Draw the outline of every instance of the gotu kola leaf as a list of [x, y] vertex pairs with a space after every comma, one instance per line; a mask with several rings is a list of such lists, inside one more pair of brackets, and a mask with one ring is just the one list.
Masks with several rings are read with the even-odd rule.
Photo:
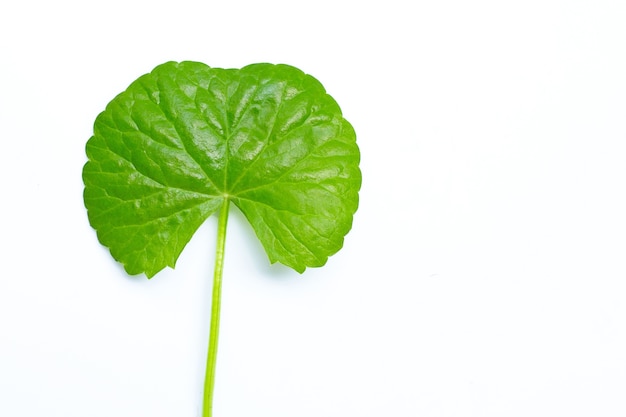
[[145, 273], [149, 278], [167, 266], [174, 267], [181, 252], [199, 226], [228, 201], [236, 205], [249, 221], [272, 262], [280, 262], [302, 273], [306, 267], [322, 266], [342, 246], [358, 204], [358, 193], [361, 183], [358, 149], [353, 128], [343, 117], [340, 108], [316, 79], [289, 65], [255, 64], [239, 69], [219, 69], [195, 62], [168, 62], [143, 75], [111, 101], [95, 121], [94, 134], [86, 145], [88, 160], [83, 170], [84, 199], [91, 225], [96, 229], [100, 241], [130, 274]]

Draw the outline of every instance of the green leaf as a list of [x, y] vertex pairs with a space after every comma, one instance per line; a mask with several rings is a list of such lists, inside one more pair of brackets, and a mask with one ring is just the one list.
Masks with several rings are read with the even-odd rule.
[[252, 226], [272, 262], [280, 262], [302, 273], [306, 267], [321, 266], [341, 248], [357, 208], [360, 185], [359, 152], [352, 127], [343, 117], [340, 108], [316, 79], [289, 65], [255, 64], [238, 70], [213, 68], [197, 62], [169, 62], [157, 67], [131, 84], [128, 89], [113, 99], [95, 121], [94, 134], [86, 145], [88, 160], [83, 170], [84, 199], [91, 225], [96, 229], [100, 242], [109, 248], [113, 257], [122, 263], [129, 274], [145, 273], [149, 278], [167, 266], [174, 267], [179, 255], [200, 225], [228, 199], [241, 210]]

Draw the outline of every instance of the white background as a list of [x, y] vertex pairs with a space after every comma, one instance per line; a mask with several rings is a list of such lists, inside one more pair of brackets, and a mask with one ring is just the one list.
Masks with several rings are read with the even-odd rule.
[[83, 210], [81, 170], [86, 160], [84, 149], [96, 115], [135, 78], [168, 60], [198, 60], [217, 67], [240, 67], [253, 62], [289, 63], [320, 79], [356, 130], [362, 154], [363, 183], [360, 207], [343, 249], [324, 266], [301, 275], [280, 266], [271, 266], [243, 217], [234, 211], [229, 224], [215, 408], [215, 417], [281, 417], [626, 416], [626, 3], [622, 1], [353, 1], [81, 1], [5, 1], [0, 8], [0, 416], [14, 417], [199, 417], [207, 340], [216, 220], [206, 222], [185, 249], [175, 270], [165, 270], [151, 280], [127, 276], [98, 242]]

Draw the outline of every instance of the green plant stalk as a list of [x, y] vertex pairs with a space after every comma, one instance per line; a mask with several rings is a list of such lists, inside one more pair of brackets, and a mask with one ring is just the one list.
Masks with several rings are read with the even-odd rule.
[[211, 316], [209, 342], [207, 357], [204, 391], [203, 408], [202, 417], [212, 417], [212, 411], [218, 341], [220, 316], [221, 292], [224, 257], [226, 234], [227, 225], [229, 210], [229, 199], [226, 195], [220, 211], [218, 223], [217, 243], [212, 296]]

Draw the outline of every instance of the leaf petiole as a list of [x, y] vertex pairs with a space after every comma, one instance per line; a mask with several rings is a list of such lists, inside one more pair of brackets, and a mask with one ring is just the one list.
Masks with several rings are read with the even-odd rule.
[[212, 295], [210, 330], [207, 358], [204, 391], [203, 410], [202, 417], [212, 417], [212, 412], [213, 396], [214, 390], [219, 328], [221, 297], [221, 289], [224, 259], [226, 233], [229, 210], [229, 197], [224, 195], [224, 201], [221, 208], [218, 223], [217, 242]]

